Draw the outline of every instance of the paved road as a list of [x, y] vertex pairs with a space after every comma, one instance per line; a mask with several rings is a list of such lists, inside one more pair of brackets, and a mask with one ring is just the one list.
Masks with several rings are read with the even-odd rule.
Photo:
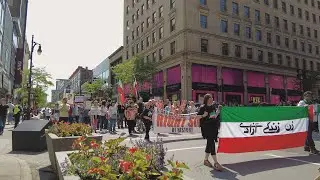
[[[224, 172], [217, 172], [207, 167], [203, 166], [204, 150], [205, 140], [193, 140], [191, 141], [177, 142], [167, 143], [165, 144], [168, 149], [168, 156], [174, 156], [175, 159], [183, 161], [189, 165], [191, 170], [186, 171], [186, 175], [191, 179], [198, 180], [198, 179], [205, 180], [219, 179], [234, 180], [238, 179], [253, 180], [287, 179], [294, 180], [310, 180], [314, 179], [320, 174], [318, 170], [320, 166], [320, 155], [310, 155], [304, 152], [302, 148], [298, 148], [279, 151], [271, 151], [250, 153], [234, 154], [219, 154], [218, 156], [221, 164], [226, 168]], [[320, 143], [317, 143], [317, 146], [320, 150]]]

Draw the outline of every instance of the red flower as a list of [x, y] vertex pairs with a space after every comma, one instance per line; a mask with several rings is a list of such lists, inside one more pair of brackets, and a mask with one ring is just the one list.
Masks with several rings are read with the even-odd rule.
[[119, 165], [123, 172], [129, 172], [133, 166], [133, 163], [131, 162], [120, 160], [120, 164]]
[[133, 154], [139, 149], [135, 147], [133, 147], [129, 149], [129, 151], [132, 155]]
[[101, 158], [100, 156], [101, 161], [105, 162], [107, 158], [101, 156]]
[[151, 160], [151, 156], [149, 155], [150, 154], [146, 155], [146, 160], [149, 161]]
[[95, 143], [97, 142], [91, 141], [90, 146], [91, 144], [91, 147], [95, 149], [99, 147], [99, 144]]

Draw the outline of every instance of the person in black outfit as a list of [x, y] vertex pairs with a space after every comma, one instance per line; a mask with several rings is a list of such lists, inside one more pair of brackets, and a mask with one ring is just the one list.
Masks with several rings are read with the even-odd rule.
[[4, 98], [1, 99], [0, 110], [0, 135], [2, 135], [4, 131], [4, 128], [6, 121], [7, 112], [9, 107], [6, 103], [6, 99]]
[[[204, 97], [204, 102], [200, 109], [198, 113], [198, 115], [201, 119], [200, 120], [200, 124], [202, 135], [204, 139], [207, 139], [207, 144], [206, 144], [204, 164], [206, 166], [214, 168], [216, 170], [221, 171], [222, 167], [218, 162], [216, 155], [215, 145], [215, 141], [217, 138], [217, 134], [219, 124], [218, 123], [217, 117], [219, 114], [219, 108], [216, 108], [213, 104], [213, 99], [211, 94], [206, 94]], [[214, 165], [212, 165], [208, 159], [210, 153], [214, 161]]]
[[152, 112], [150, 108], [150, 104], [149, 102], [145, 104], [145, 109], [143, 111], [141, 116], [146, 129], [146, 131], [145, 140], [150, 141], [149, 133], [151, 128], [152, 122]]
[[119, 128], [123, 129], [123, 123], [125, 123], [125, 127], [127, 128], [127, 122], [124, 115], [125, 109], [125, 108], [122, 104], [118, 104], [118, 119], [117, 126], [118, 124], [118, 129], [121, 129]]

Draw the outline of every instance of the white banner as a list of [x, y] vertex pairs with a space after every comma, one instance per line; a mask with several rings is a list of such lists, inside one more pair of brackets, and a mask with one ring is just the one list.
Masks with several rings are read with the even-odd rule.
[[171, 115], [160, 113], [154, 113], [153, 116], [153, 121], [154, 133], [201, 133], [200, 125], [200, 121], [197, 117], [196, 114], [189, 114]]

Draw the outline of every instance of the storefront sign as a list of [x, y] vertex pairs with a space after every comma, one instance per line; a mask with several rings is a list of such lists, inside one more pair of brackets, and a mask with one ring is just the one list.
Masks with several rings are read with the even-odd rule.
[[200, 121], [195, 114], [177, 115], [168, 115], [161, 113], [157, 114], [156, 112], [153, 117], [154, 134], [155, 133], [199, 133], [201, 132], [200, 127]]
[[217, 89], [217, 84], [201, 83], [197, 82], [193, 82], [192, 85], [192, 89], [195, 90], [202, 90], [213, 91]]
[[251, 102], [254, 103], [260, 103], [264, 102], [264, 97], [262, 96], [251, 96], [250, 99]]

